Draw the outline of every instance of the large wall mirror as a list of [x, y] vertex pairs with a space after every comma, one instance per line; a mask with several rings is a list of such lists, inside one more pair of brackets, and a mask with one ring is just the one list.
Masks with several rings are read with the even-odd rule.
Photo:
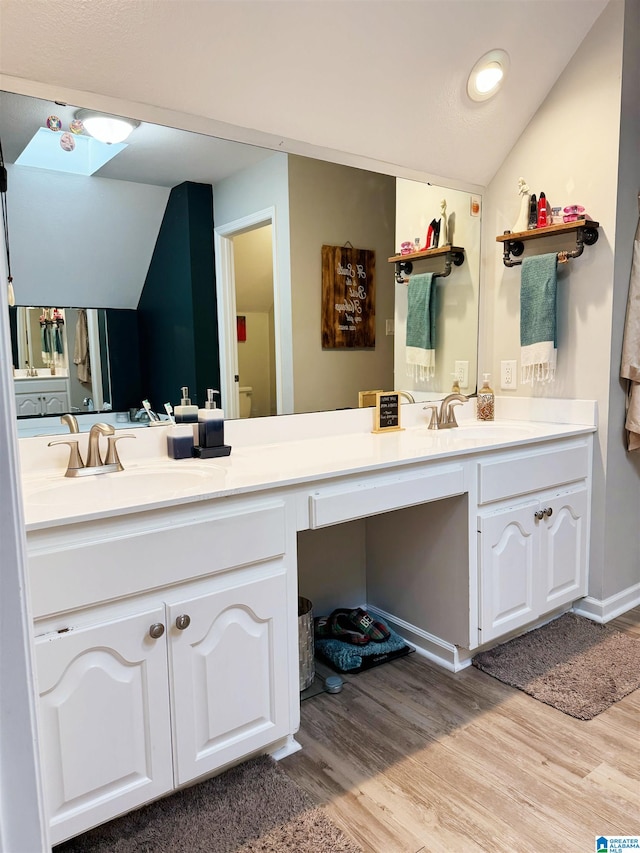
[[[9, 243], [17, 306], [11, 315], [14, 377], [21, 395], [46, 382], [68, 391], [43, 410], [30, 409], [26, 400], [18, 414], [37, 417], [67, 408], [77, 413], [104, 408], [128, 412], [146, 398], [160, 411], [166, 401], [178, 404], [181, 386], [188, 385], [192, 399], [200, 405], [207, 387], [220, 387], [227, 417], [258, 416], [357, 407], [359, 390], [395, 388], [428, 398], [449, 393], [457, 360], [468, 365], [467, 393], [475, 393], [481, 222], [468, 193], [148, 123], [139, 124], [124, 145], [86, 152], [88, 134], [71, 132], [78, 108], [2, 91], [0, 98], [3, 152], [8, 172]], [[453, 243], [464, 245], [465, 263], [438, 281], [436, 371], [421, 381], [409, 378], [402, 353], [407, 287], [398, 283], [389, 260], [405, 240], [424, 239], [445, 198]], [[374, 338], [361, 348], [322, 348], [322, 246], [368, 249], [374, 256], [375, 317]], [[65, 350], [48, 360], [40, 336], [58, 316], [53, 342]], [[92, 371], [81, 380], [76, 360], [78, 338], [86, 348]], [[424, 271], [439, 271], [436, 259], [425, 262]], [[91, 158], [112, 156], [102, 164]], [[29, 157], [51, 157], [37, 162]]]

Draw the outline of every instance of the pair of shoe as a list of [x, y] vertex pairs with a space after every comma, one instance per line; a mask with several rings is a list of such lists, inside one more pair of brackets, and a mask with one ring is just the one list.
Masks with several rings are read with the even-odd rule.
[[380, 643], [389, 639], [391, 633], [384, 624], [375, 620], [364, 610], [360, 608], [350, 609], [336, 609], [328, 617], [321, 617], [314, 620], [314, 632], [316, 637], [322, 639], [336, 639], [356, 645], [367, 645], [370, 641]]

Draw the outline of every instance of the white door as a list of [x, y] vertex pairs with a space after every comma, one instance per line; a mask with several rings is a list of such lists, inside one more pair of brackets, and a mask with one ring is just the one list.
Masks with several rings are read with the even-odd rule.
[[170, 664], [172, 680], [172, 701], [176, 784], [181, 784], [284, 737], [288, 731], [288, 676], [286, 592], [286, 577], [284, 573], [168, 606]]
[[583, 485], [562, 494], [557, 494], [541, 501], [540, 506], [545, 515], [539, 526], [541, 538], [541, 559], [543, 570], [540, 587], [541, 591], [540, 613], [548, 612], [559, 606], [572, 602], [586, 594], [586, 517], [588, 505], [587, 490]]
[[272, 250], [273, 320], [273, 337], [276, 408], [276, 414], [293, 413], [293, 370], [290, 278], [288, 270], [280, 270], [278, 244], [288, 245], [286, 233], [280, 234], [277, 225], [275, 208], [271, 207], [215, 228], [214, 240], [221, 382], [221, 399], [226, 418], [239, 418], [239, 384], [249, 384], [240, 378], [238, 362], [238, 335], [236, 295], [235, 289], [234, 238], [264, 226], [271, 225]]
[[537, 502], [532, 501], [516, 507], [511, 507], [479, 517], [480, 549], [479, 555], [480, 573], [480, 642], [485, 643], [525, 624], [537, 616], [534, 590], [537, 561], [538, 539], [534, 514], [537, 509]]
[[165, 635], [155, 640], [150, 635], [150, 625], [164, 625], [163, 607], [85, 627], [38, 637], [35, 642], [43, 773], [52, 844], [57, 843], [133, 808], [172, 789], [172, 779], [168, 684]]

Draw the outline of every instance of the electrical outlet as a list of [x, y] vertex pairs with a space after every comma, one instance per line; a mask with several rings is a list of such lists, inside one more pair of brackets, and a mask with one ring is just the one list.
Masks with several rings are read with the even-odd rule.
[[385, 321], [386, 325], [386, 334], [387, 336], [394, 335], [394, 319], [388, 319]]
[[469, 362], [465, 360], [466, 361], [455, 361], [454, 371], [457, 377], [460, 388], [464, 389], [469, 387]]
[[501, 390], [517, 390], [517, 364], [516, 360], [503, 360], [501, 363]]

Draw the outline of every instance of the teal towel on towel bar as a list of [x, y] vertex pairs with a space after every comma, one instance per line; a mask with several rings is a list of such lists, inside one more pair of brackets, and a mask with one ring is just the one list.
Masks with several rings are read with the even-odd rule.
[[408, 299], [406, 333], [406, 358], [408, 375], [416, 379], [424, 380], [433, 376], [435, 372], [436, 318], [436, 286], [433, 272], [411, 276], [408, 286]]
[[521, 374], [523, 383], [546, 382], [554, 380], [557, 360], [556, 333], [557, 253], [551, 253], [525, 258], [522, 263], [521, 280], [520, 336], [521, 344]]

